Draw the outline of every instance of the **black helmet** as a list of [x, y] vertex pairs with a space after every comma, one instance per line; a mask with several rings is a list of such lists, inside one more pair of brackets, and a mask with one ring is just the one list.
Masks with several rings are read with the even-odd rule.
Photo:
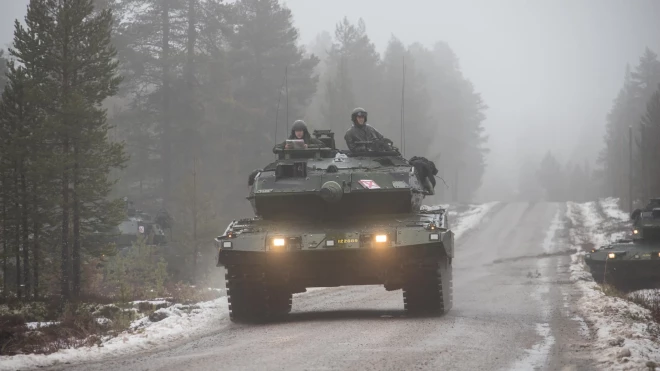
[[296, 120], [291, 128], [292, 132], [298, 131], [302, 131], [306, 132], [307, 131], [307, 127], [304, 121], [302, 120]]
[[367, 121], [367, 111], [362, 108], [358, 107], [353, 110], [351, 115], [351, 119], [353, 123], [356, 123], [357, 116], [363, 116], [365, 119], [365, 125]]

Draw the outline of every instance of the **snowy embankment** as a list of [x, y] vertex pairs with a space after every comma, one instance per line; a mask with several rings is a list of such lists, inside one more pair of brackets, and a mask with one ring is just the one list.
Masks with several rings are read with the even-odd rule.
[[69, 363], [100, 360], [106, 357], [113, 357], [158, 347], [159, 345], [188, 338], [202, 334], [215, 327], [228, 314], [228, 305], [226, 295], [217, 299], [192, 305], [175, 304], [166, 308], [159, 309], [149, 316], [133, 321], [128, 330], [118, 336], [103, 338], [98, 346], [69, 349], [63, 349], [49, 355], [37, 354], [6, 356], [0, 356], [0, 370], [20, 370]]
[[457, 205], [440, 205], [448, 210], [448, 221], [450, 228], [454, 234], [454, 238], [458, 239], [469, 231], [478, 227], [493, 207], [500, 203], [498, 202], [489, 202], [491, 203], [479, 204]]
[[591, 246], [599, 247], [612, 241], [626, 236], [626, 231], [629, 227], [629, 216], [618, 208], [616, 200], [611, 198], [593, 202], [578, 204], [569, 202], [566, 216], [571, 222], [570, 241], [579, 251], [572, 256], [571, 278], [584, 294], [578, 302], [578, 307], [582, 315], [587, 321], [594, 336], [594, 360], [599, 368], [611, 370], [646, 370], [650, 361], [660, 364], [660, 344], [658, 337], [660, 326], [654, 321], [650, 311], [626, 299], [605, 294], [602, 287], [594, 282], [583, 260], [585, 252], [580, 246], [590, 250]]

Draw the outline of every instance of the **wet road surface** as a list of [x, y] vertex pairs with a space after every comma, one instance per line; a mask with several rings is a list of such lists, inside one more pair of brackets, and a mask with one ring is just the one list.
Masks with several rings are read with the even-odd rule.
[[69, 365], [49, 368], [55, 370], [354, 370], [590, 370], [588, 346], [589, 334], [585, 324], [575, 313], [574, 303], [579, 294], [569, 282], [570, 255], [554, 255], [537, 258], [531, 256], [554, 252], [567, 246], [552, 238], [553, 222], [565, 213], [565, 205], [545, 203], [510, 203], [495, 206], [478, 227], [463, 235], [456, 243], [456, 256], [454, 260], [454, 307], [448, 314], [439, 318], [408, 318], [403, 314], [402, 291], [387, 292], [382, 286], [359, 286], [321, 289], [295, 296], [292, 312], [286, 321], [267, 325], [241, 325], [231, 323], [227, 317], [219, 319], [215, 333], [162, 350], [154, 350], [119, 359], [79, 365]]

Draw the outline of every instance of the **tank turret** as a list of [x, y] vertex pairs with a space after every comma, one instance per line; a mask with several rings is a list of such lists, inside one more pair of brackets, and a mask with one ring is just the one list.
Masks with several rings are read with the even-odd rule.
[[418, 171], [419, 164], [426, 159], [420, 158], [417, 163], [409, 161], [402, 157], [397, 148], [377, 142], [367, 142], [371, 151], [360, 153], [353, 153], [336, 149], [333, 134], [329, 131], [315, 131], [314, 135], [326, 145], [322, 148], [302, 149], [284, 149], [274, 150], [278, 158], [261, 170], [252, 173], [247, 184], [251, 187], [249, 198], [254, 212], [265, 219], [282, 218], [343, 218], [348, 215], [411, 213], [419, 211], [424, 196], [434, 194], [428, 178]]

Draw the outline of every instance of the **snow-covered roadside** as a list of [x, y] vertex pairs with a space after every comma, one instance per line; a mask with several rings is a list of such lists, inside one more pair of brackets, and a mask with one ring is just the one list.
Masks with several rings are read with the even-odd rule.
[[63, 349], [57, 352], [47, 355], [30, 354], [26, 355], [4, 356], [0, 357], [0, 370], [18, 370], [49, 366], [57, 364], [99, 360], [105, 357], [115, 357], [119, 355], [131, 353], [146, 349], [152, 349], [162, 344], [187, 338], [204, 333], [215, 327], [228, 313], [227, 297], [223, 296], [217, 299], [192, 305], [183, 305], [179, 304], [157, 310], [159, 317], [167, 317], [157, 322], [153, 322], [147, 317], [134, 321], [130, 327], [134, 333], [125, 332], [116, 337], [104, 339], [100, 346], [71, 349]]
[[[584, 250], [572, 255], [571, 279], [584, 295], [578, 302], [578, 308], [594, 334], [594, 360], [599, 367], [610, 370], [638, 370], [647, 369], [647, 362], [651, 361], [660, 364], [660, 343], [656, 335], [660, 333], [660, 326], [653, 321], [650, 311], [625, 299], [606, 295], [600, 286], [594, 282], [583, 261]], [[574, 224], [570, 234], [571, 243], [576, 247], [585, 244], [591, 243], [598, 247], [616, 239], [624, 237], [628, 216], [617, 207], [615, 199], [600, 200], [598, 206], [595, 202], [581, 203], [568, 203], [567, 218]]]
[[468, 210], [464, 212], [455, 212], [450, 205], [448, 215], [450, 228], [454, 234], [454, 238], [457, 239], [470, 230], [478, 227], [484, 218], [493, 207], [500, 203], [498, 202], [492, 202], [484, 204], [472, 204], [468, 205]]

